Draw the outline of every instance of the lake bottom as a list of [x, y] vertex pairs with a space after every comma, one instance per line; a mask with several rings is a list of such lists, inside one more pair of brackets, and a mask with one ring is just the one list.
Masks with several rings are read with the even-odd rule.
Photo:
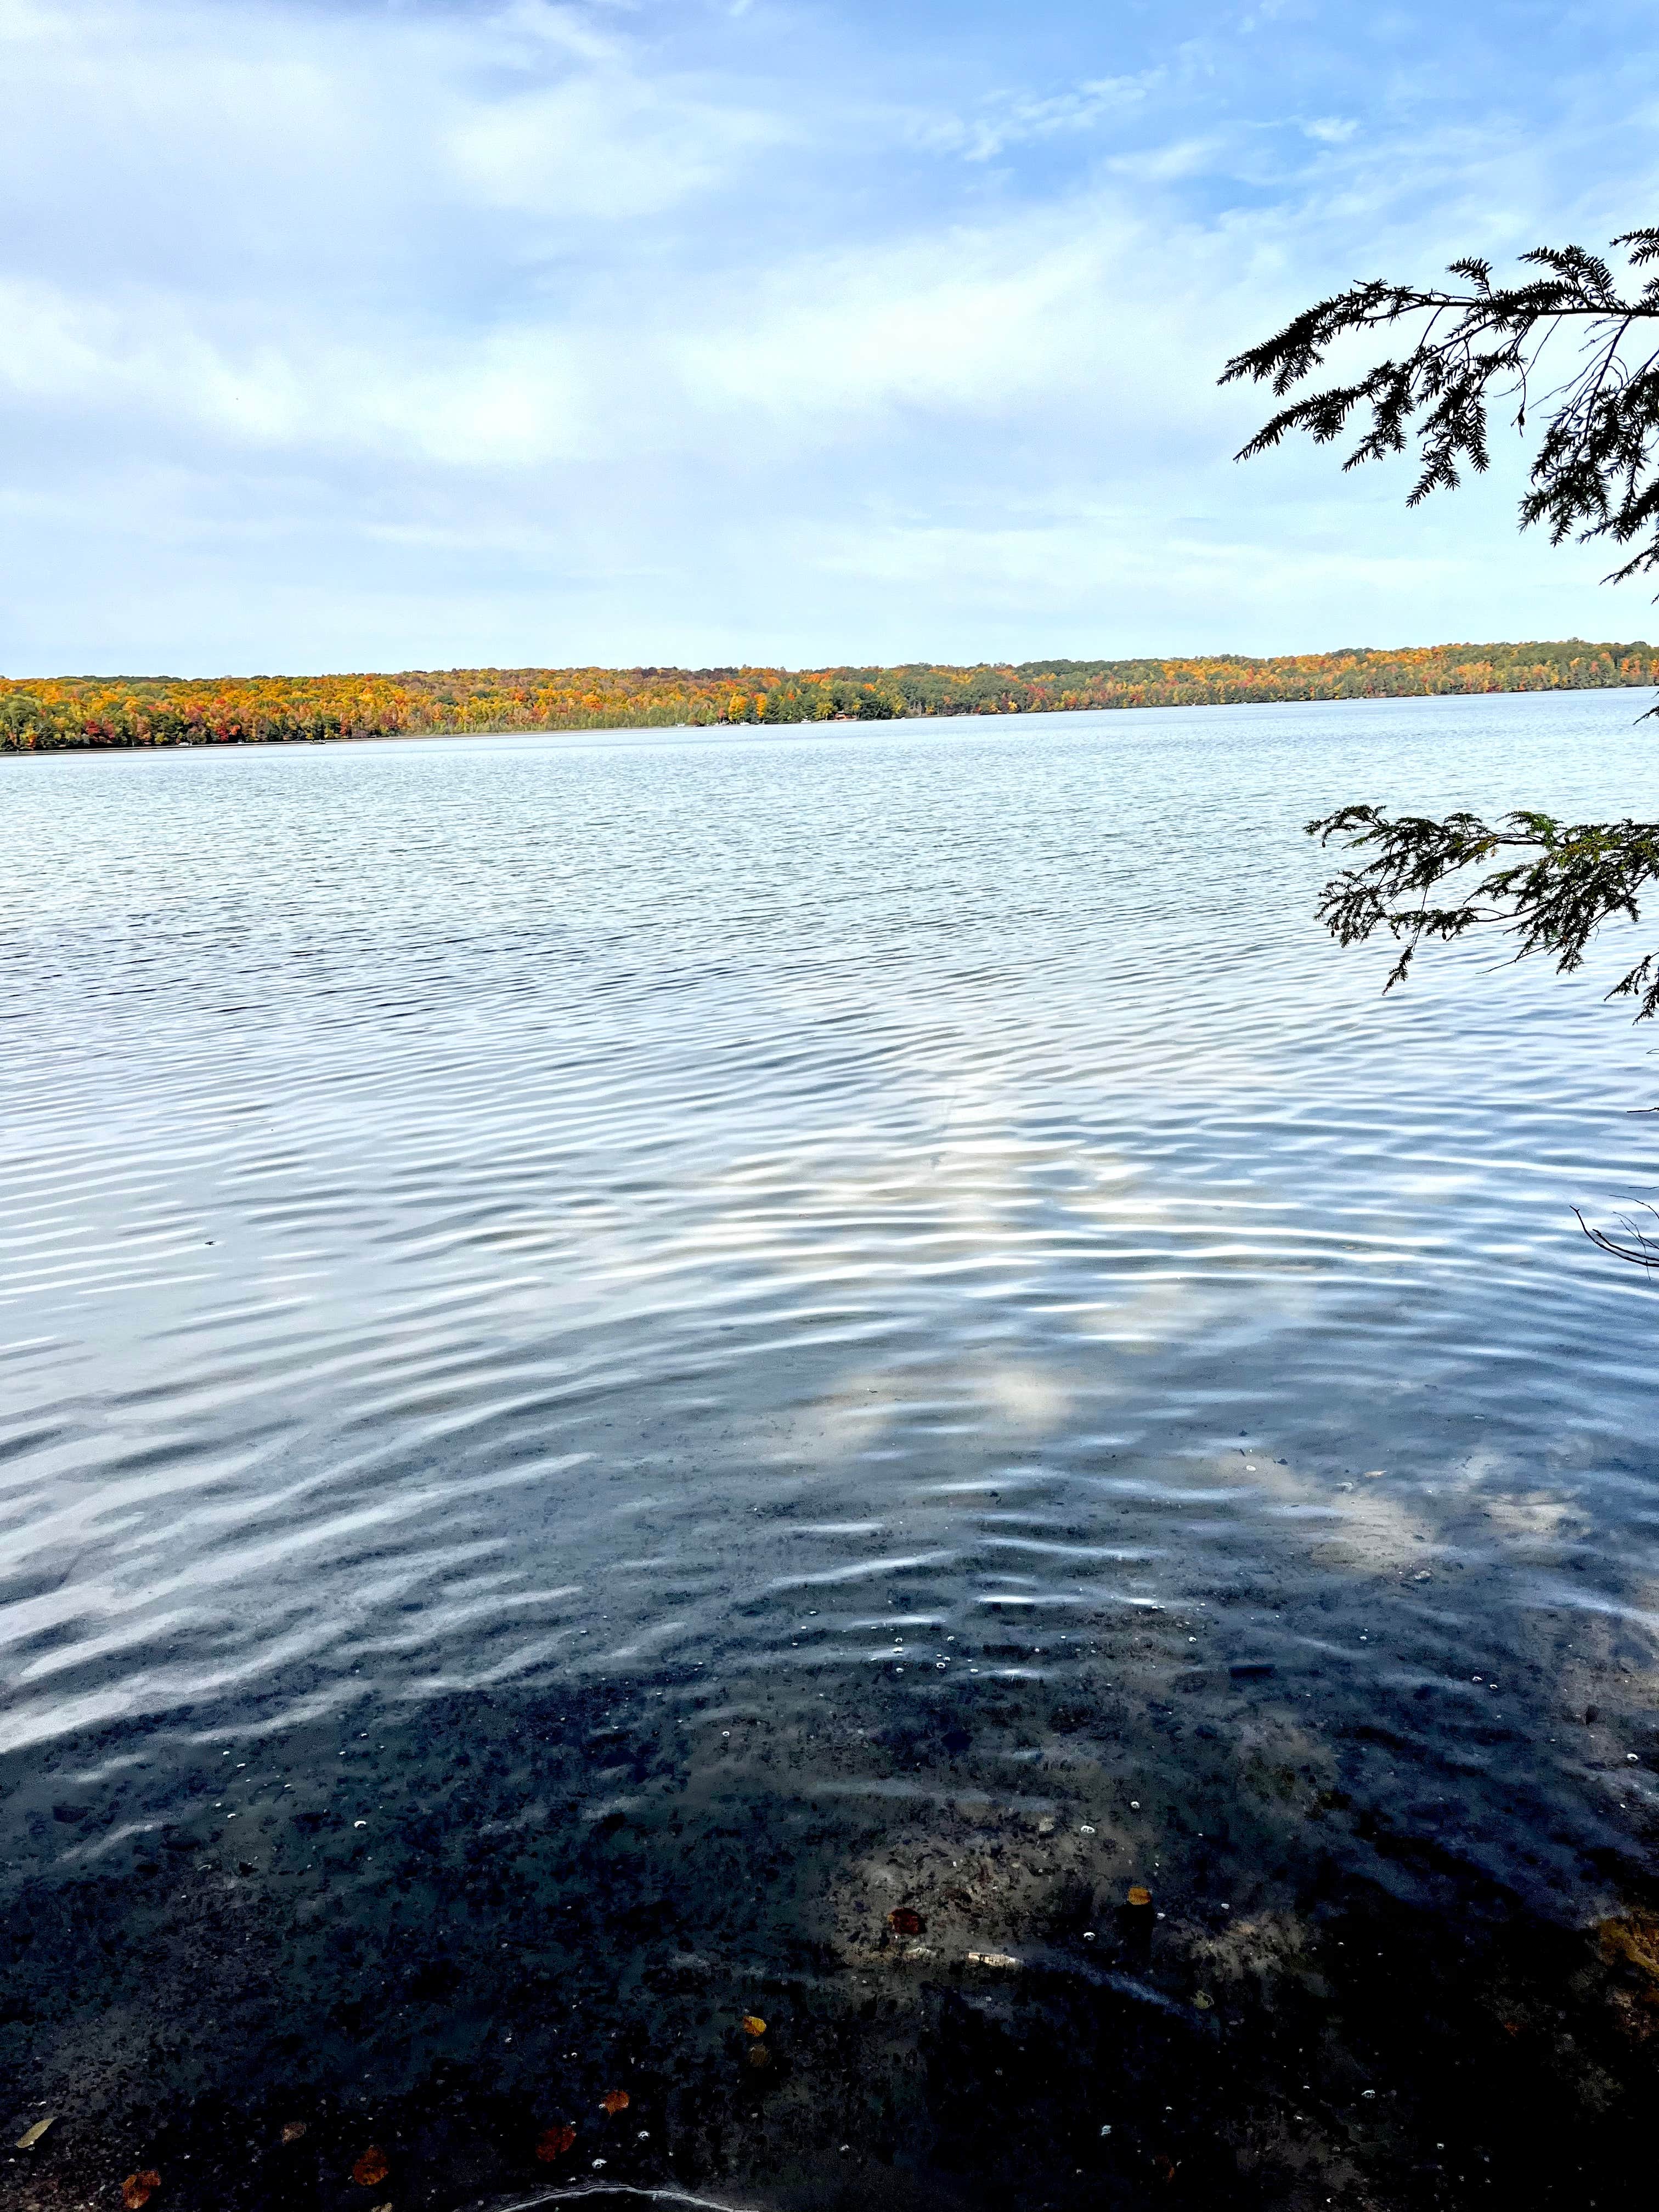
[[[1, 2047], [13, 2109], [58, 2117], [41, 2144], [12, 2154], [8, 2197], [27, 2207], [103, 2203], [125, 2173], [160, 2175], [169, 2206], [454, 2207], [550, 2203], [593, 2189], [678, 2191], [724, 2207], [1443, 2204], [1591, 2204], [1648, 2174], [1659, 2014], [1659, 1918], [1636, 1901], [1586, 1927], [1557, 1899], [1541, 1805], [1529, 1873], [1512, 1829], [1492, 1865], [1468, 1796], [1437, 1825], [1377, 1779], [1376, 1761], [1411, 1756], [1413, 1699], [1297, 1717], [1272, 1666], [1188, 1667], [1149, 1694], [1128, 1637], [1058, 1683], [1006, 1641], [923, 1705], [889, 1669], [826, 1721], [781, 1691], [734, 1700], [683, 1666], [628, 1680], [459, 1695], [401, 1712], [369, 1696], [308, 1723], [241, 1711], [57, 1747], [11, 1800], [42, 1839], [42, 1869], [15, 1887]], [[1650, 1837], [1585, 1857], [1585, 1879], [1643, 1898]], [[123, 1834], [118, 1806], [135, 1766], [172, 1817]], [[1476, 1718], [1462, 1742], [1501, 1768], [1511, 1730]], [[101, 1837], [82, 1879], [62, 1868], [64, 1831]], [[1611, 1667], [1585, 1741], [1624, 1714]], [[1547, 1798], [1552, 1778], [1506, 1776]]]

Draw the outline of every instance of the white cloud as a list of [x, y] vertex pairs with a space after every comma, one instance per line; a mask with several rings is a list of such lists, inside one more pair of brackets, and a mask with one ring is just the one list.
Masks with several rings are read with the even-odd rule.
[[[1595, 149], [1623, 127], [1569, 100], [1548, 130], [1414, 108], [1405, 123], [1313, 93], [1287, 125], [1271, 67], [1255, 112], [1212, 48], [1086, 75], [1058, 95], [975, 87], [941, 48], [931, 120], [866, 47], [835, 54], [805, 15], [546, 6], [367, 9], [195, 0], [0, 0], [0, 112], [15, 191], [0, 273], [0, 406], [14, 462], [0, 665], [229, 665], [234, 649], [262, 666], [366, 659], [866, 658], [884, 652], [1091, 651], [1356, 635], [1472, 634], [1509, 603], [1543, 609], [1528, 626], [1627, 630], [1643, 618], [1592, 590], [1595, 560], [1516, 549], [1497, 493], [1460, 502], [1454, 523], [1401, 515], [1383, 480], [1335, 482], [1329, 457], [1300, 453], [1240, 472], [1227, 459], [1259, 411], [1255, 395], [1214, 389], [1220, 361], [1319, 288], [1375, 267], [1428, 268], [1486, 236], [1498, 248], [1599, 219]], [[1618, 190], [1634, 205], [1641, 179], [1621, 152]], [[1452, 555], [1480, 527], [1486, 566]]]
[[485, 204], [567, 224], [589, 219], [611, 223], [656, 214], [727, 181], [734, 167], [755, 152], [785, 144], [797, 134], [764, 111], [701, 95], [688, 87], [661, 90], [641, 82], [626, 70], [608, 67], [580, 79], [503, 100], [474, 101], [448, 131], [448, 149], [462, 187]]
[[1122, 116], [1145, 100], [1165, 74], [1158, 69], [1138, 76], [1090, 79], [1063, 93], [1044, 96], [1002, 90], [987, 96], [977, 112], [967, 116], [947, 115], [927, 118], [917, 131], [921, 142], [939, 149], [958, 152], [970, 161], [988, 161], [1013, 146], [1059, 136], [1091, 131], [1103, 122]]
[[874, 251], [807, 258], [770, 271], [740, 311], [713, 331], [690, 331], [673, 342], [687, 393], [705, 406], [742, 410], [769, 423], [811, 424], [817, 437], [900, 408], [995, 416], [1030, 399], [1075, 387], [1097, 371], [1078, 350], [1100, 326], [1114, 236], [1110, 216], [1090, 206], [892, 242]]
[[316, 319], [297, 321], [285, 338], [242, 342], [182, 321], [176, 300], [137, 292], [118, 305], [99, 306], [41, 285], [0, 282], [0, 391], [57, 415], [73, 412], [137, 428], [144, 420], [215, 445], [321, 456], [331, 451], [471, 466], [541, 464], [574, 458], [591, 447], [589, 379], [580, 375], [557, 330], [491, 332], [480, 339], [376, 343], [372, 332], [336, 337]]

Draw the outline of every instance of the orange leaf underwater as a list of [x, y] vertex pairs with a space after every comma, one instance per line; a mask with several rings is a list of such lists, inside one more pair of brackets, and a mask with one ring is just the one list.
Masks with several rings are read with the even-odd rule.
[[351, 2170], [351, 2178], [358, 2186], [372, 2187], [386, 2179], [390, 2170], [389, 2162], [384, 2152], [379, 2146], [371, 2144], [357, 2159]]
[[576, 2140], [577, 2130], [573, 2124], [564, 2124], [548, 2128], [538, 2140], [535, 2154], [539, 2161], [550, 2163], [568, 2151]]
[[630, 2101], [629, 2094], [624, 2090], [614, 2089], [605, 2094], [600, 2101], [603, 2108], [608, 2115], [613, 2115], [627, 2108]]
[[922, 1917], [912, 1908], [899, 1907], [888, 1913], [888, 1924], [894, 1933], [908, 1937], [918, 1936], [923, 1932], [925, 1925]]
[[160, 2173], [153, 2169], [144, 2169], [128, 2175], [122, 2185], [123, 2202], [129, 2212], [136, 2212], [145, 2204], [160, 2185]]
[[759, 2037], [766, 2033], [766, 2021], [757, 2015], [749, 2015], [743, 2018], [742, 2026], [744, 2033], [751, 2037]]
[[1151, 1905], [1152, 1900], [1151, 1890], [1143, 1885], [1136, 1885], [1130, 1887], [1127, 1893], [1127, 1903], [1133, 1906], [1142, 1907]]

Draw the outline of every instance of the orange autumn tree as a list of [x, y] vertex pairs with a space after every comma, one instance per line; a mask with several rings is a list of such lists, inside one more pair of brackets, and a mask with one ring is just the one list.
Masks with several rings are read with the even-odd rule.
[[924, 663], [796, 672], [775, 667], [465, 670], [301, 678], [0, 679], [0, 750], [314, 741], [411, 734], [675, 726], [763, 722], [769, 726], [914, 716], [975, 715], [1650, 685], [1659, 681], [1659, 655], [1646, 643], [1565, 641], [1464, 645], [1257, 658], [1231, 654], [1125, 660], [1057, 660], [968, 666]]

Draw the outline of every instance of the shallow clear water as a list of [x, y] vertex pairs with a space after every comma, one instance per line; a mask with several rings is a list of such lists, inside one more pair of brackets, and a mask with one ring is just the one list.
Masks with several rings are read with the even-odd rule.
[[[0, 1438], [1, 1858], [21, 1937], [0, 2038], [20, 2120], [76, 2091], [63, 2160], [161, 2130], [179, 2188], [191, 2125], [259, 2128], [287, 2102], [403, 2136], [398, 2201], [446, 2203], [560, 2180], [525, 2147], [552, 2120], [582, 2115], [572, 2173], [733, 2189], [745, 2203], [1000, 2201], [1128, 2201], [1159, 2185], [1277, 2203], [1386, 2161], [1402, 2203], [1491, 2171], [1485, 2121], [1442, 2158], [1399, 2034], [1395, 2135], [1357, 2150], [1337, 2120], [1279, 2183], [1194, 2145], [1310, 2097], [1243, 2057], [1252, 2004], [1283, 2017], [1332, 1912], [1576, 1931], [1640, 1899], [1653, 1807], [1656, 1293], [1579, 1233], [1659, 1185], [1650, 1034], [1600, 1001], [1622, 945], [1571, 981], [1461, 948], [1380, 998], [1386, 955], [1337, 951], [1310, 917], [1325, 866], [1300, 823], [1341, 799], [1655, 813], [1646, 702], [1617, 693], [842, 727], [820, 734], [485, 739], [0, 762], [6, 960]], [[1086, 2009], [1134, 2096], [1074, 2083], [1031, 2138], [1033, 2049]], [[407, 2109], [463, 2078], [476, 2141], [419, 2144]], [[749, 2067], [737, 2022], [769, 1988], [775, 2066]], [[1146, 1957], [1119, 1908], [1138, 1879], [1168, 1914]], [[593, 2109], [624, 2057], [647, 2139]], [[832, 2098], [823, 2070], [847, 2021], [868, 2045]], [[977, 2141], [1020, 2053], [1023, 2116]], [[1162, 2090], [1218, 2067], [1200, 2125]], [[949, 2038], [1005, 2037], [1003, 2072]], [[249, 2153], [246, 2189], [295, 2190]]]

